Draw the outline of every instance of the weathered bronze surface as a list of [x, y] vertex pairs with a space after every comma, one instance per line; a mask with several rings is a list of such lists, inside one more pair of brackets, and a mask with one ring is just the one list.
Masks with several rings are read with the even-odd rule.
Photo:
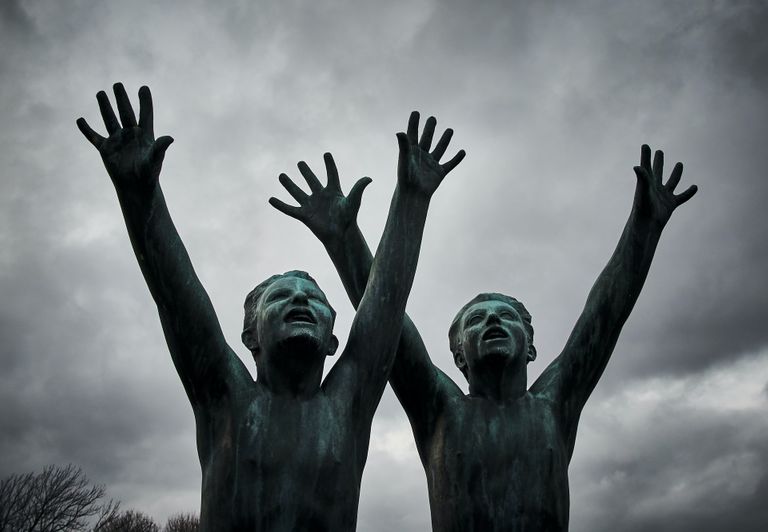
[[[355, 529], [361, 476], [366, 461], [372, 418], [391, 370], [408, 295], [413, 279], [429, 200], [446, 174], [463, 159], [463, 150], [445, 164], [438, 163], [450, 140], [450, 130], [429, 154], [435, 120], [428, 121], [420, 141], [416, 137], [418, 114], [411, 117], [407, 134], [399, 133], [398, 181], [384, 232], [375, 260], [367, 260], [365, 276], [371, 270], [371, 283], [360, 291], [357, 310], [345, 349], [324, 381], [322, 375], [325, 358], [335, 353], [338, 343], [332, 331], [335, 315], [318, 285], [305, 272], [291, 272], [268, 279], [247, 296], [243, 341], [254, 357], [258, 370], [256, 382], [225, 341], [211, 302], [196, 275], [186, 251], [173, 224], [158, 181], [165, 151], [174, 139], [166, 136], [154, 139], [151, 95], [147, 86], [139, 89], [140, 113], [138, 122], [122, 84], [114, 85], [119, 122], [104, 91], [96, 95], [109, 137], [104, 137], [93, 131], [82, 118], [76, 122], [82, 133], [97, 148], [114, 185], [139, 265], [158, 309], [169, 350], [194, 411], [202, 479], [201, 529], [209, 531], [350, 531]], [[298, 164], [314, 195], [329, 188], [338, 190], [338, 174], [330, 153], [325, 156], [329, 184], [325, 189], [306, 164]], [[368, 179], [364, 178], [340, 204], [357, 204]], [[280, 179], [297, 200], [307, 196], [283, 174]], [[289, 214], [297, 209], [272, 198], [271, 203]]]
[[[432, 362], [415, 326], [406, 315], [390, 382], [408, 416], [427, 477], [433, 528], [437, 532], [540, 532], [565, 531], [568, 527], [569, 503], [568, 466], [573, 450], [580, 413], [606, 366], [622, 328], [635, 303], [646, 278], [660, 235], [675, 209], [695, 195], [695, 185], [679, 195], [673, 194], [682, 174], [682, 164], [676, 164], [667, 182], [662, 184], [663, 152], [657, 151], [652, 165], [650, 147], [642, 146], [640, 166], [634, 168], [637, 177], [634, 204], [616, 249], [592, 288], [584, 308], [562, 352], [528, 389], [526, 364], [536, 357], [530, 314], [519, 301], [501, 294], [481, 294], [462, 308], [451, 325], [449, 339], [455, 362], [470, 382], [467, 395]], [[299, 219], [322, 241], [338, 271], [353, 304], [360, 304], [373, 259], [355, 220], [360, 201], [353, 193], [345, 199], [335, 183], [302, 199], [302, 210], [286, 213]]]

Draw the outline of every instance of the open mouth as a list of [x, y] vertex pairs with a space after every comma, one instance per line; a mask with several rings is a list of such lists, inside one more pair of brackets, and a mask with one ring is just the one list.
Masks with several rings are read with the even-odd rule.
[[308, 323], [315, 324], [316, 322], [315, 318], [309, 310], [304, 308], [296, 308], [289, 311], [284, 320], [289, 323]]
[[482, 340], [490, 340], [508, 338], [509, 336], [505, 330], [500, 327], [491, 327], [482, 335]]

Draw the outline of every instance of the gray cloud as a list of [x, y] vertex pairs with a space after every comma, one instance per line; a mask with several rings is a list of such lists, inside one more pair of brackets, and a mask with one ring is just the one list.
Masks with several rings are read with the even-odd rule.
[[732, 365], [682, 377], [660, 377], [637, 380], [622, 391], [588, 405], [589, 416], [582, 430], [582, 439], [577, 444], [577, 453], [586, 446], [591, 447], [591, 456], [572, 464], [575, 530], [605, 530], [721, 530], [735, 527], [740, 530], [760, 530], [765, 524], [766, 512], [760, 495], [765, 493], [768, 461], [768, 429], [763, 416], [767, 403], [762, 390], [768, 376], [768, 359], [763, 351], [744, 358]]
[[[752, 530], [767, 519], [760, 505], [766, 494], [766, 428], [757, 420], [765, 402], [738, 404], [732, 412], [691, 403], [691, 381], [709, 381], [726, 402], [739, 398], [738, 387], [719, 386], [717, 378], [743, 379], [764, 369], [766, 290], [766, 139], [765, 43], [759, 38], [768, 9], [758, 3], [536, 3], [434, 1], [367, 3], [230, 2], [223, 6], [201, 1], [176, 4], [80, 4], [4, 2], [0, 5], [0, 108], [3, 118], [0, 128], [0, 335], [0, 476], [72, 460], [126, 503], [158, 517], [197, 507], [199, 478], [191, 413], [166, 351], [156, 314], [130, 249], [113, 191], [97, 157], [73, 125], [79, 115], [101, 130], [94, 93], [122, 80], [133, 97], [141, 83], [153, 87], [157, 132], [175, 136], [162, 177], [171, 212], [232, 345], [253, 368], [239, 344], [242, 298], [257, 282], [275, 272], [300, 267], [314, 274], [339, 312], [337, 332], [343, 341], [353, 315], [333, 268], [311, 233], [266, 205], [269, 195], [286, 196], [275, 179], [282, 170], [296, 177], [295, 162], [304, 159], [319, 171], [324, 150], [334, 151], [346, 189], [361, 175], [375, 178], [363, 201], [361, 224], [372, 246], [381, 232], [393, 184], [396, 152], [394, 137], [414, 108], [455, 129], [454, 149], [465, 148], [469, 155], [433, 200], [417, 277], [409, 306], [436, 363], [462, 382], [447, 351], [447, 327], [456, 309], [478, 291], [499, 290], [519, 296], [533, 312], [540, 358], [530, 368], [532, 379], [560, 351], [591, 286], [612, 251], [630, 207], [639, 146], [645, 141], [687, 164], [681, 187], [698, 183], [700, 194], [676, 213], [665, 232], [646, 286], [584, 417], [571, 472], [573, 530], [601, 530], [620, 521], [629, 530]], [[360, 530], [424, 530], [429, 524], [425, 482], [403, 412], [388, 391], [377, 414], [360, 507]], [[652, 401], [638, 392], [655, 385], [660, 397]], [[681, 396], [661, 391], [664, 384], [685, 389]]]

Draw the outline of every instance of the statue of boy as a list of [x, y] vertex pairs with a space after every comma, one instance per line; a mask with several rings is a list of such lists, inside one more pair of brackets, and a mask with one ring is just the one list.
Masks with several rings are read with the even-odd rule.
[[[469, 382], [469, 394], [464, 394], [454, 382], [433, 364], [415, 326], [406, 315], [390, 382], [409, 419], [427, 479], [434, 532], [542, 532], [565, 531], [568, 527], [569, 504], [568, 467], [573, 450], [580, 413], [610, 358], [620, 332], [635, 303], [646, 278], [661, 232], [675, 209], [695, 195], [695, 185], [679, 195], [674, 194], [684, 167], [678, 162], [666, 184], [662, 184], [663, 152], [657, 151], [651, 166], [651, 149], [643, 145], [640, 165], [634, 168], [637, 177], [634, 204], [616, 250], [592, 288], [583, 311], [561, 354], [556, 358], [531, 387], [527, 388], [527, 364], [536, 358], [530, 314], [517, 299], [497, 293], [480, 294], [464, 306], [450, 325], [449, 338], [454, 360]], [[303, 207], [283, 212], [302, 221], [324, 244], [354, 305], [360, 303], [371, 266], [371, 254], [355, 220], [359, 203], [344, 198], [338, 187], [330, 185], [308, 197], [296, 197]], [[419, 117], [412, 117], [407, 136], [415, 143]], [[434, 127], [434, 118], [429, 118], [426, 128]]]
[[[430, 155], [423, 140], [433, 133], [425, 130], [421, 145], [399, 132], [398, 180], [385, 230], [373, 265], [370, 285], [363, 291], [345, 349], [324, 381], [322, 377], [325, 358], [334, 354], [339, 343], [333, 333], [335, 313], [314, 280], [302, 271], [270, 277], [247, 296], [242, 340], [256, 360], [256, 382], [224, 338], [210, 300], [197, 277], [167, 209], [159, 183], [161, 164], [172, 137], [154, 137], [151, 94], [147, 86], [139, 90], [140, 110], [138, 124], [123, 85], [114, 85], [120, 123], [103, 91], [96, 95], [109, 138], [96, 134], [82, 118], [76, 122], [82, 133], [98, 150], [115, 187], [134, 251], [158, 311], [171, 355], [193, 409], [196, 423], [198, 452], [202, 471], [201, 531], [293, 532], [303, 530], [338, 532], [355, 530], [361, 477], [367, 455], [372, 419], [391, 370], [408, 295], [413, 281], [428, 204], [441, 181], [465, 156], [462, 150], [446, 164], [438, 163], [448, 142]], [[329, 186], [338, 188], [338, 175], [331, 154], [325, 156]], [[314, 191], [322, 186], [303, 162], [298, 164]], [[358, 202], [369, 179], [364, 177], [350, 194]]]

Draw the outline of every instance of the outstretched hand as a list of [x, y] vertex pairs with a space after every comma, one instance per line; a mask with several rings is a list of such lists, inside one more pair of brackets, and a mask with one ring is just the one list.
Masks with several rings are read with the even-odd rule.
[[118, 120], [105, 92], [101, 90], [96, 96], [109, 137], [106, 138], [95, 132], [82, 117], [77, 120], [77, 126], [89, 142], [96, 147], [115, 186], [122, 190], [151, 190], [157, 184], [165, 152], [174, 139], [166, 135], [155, 140], [153, 128], [153, 110], [151, 94], [148, 87], [142, 86], [139, 91], [140, 111], [138, 124], [126, 91], [121, 83], [116, 83], [113, 87], [120, 118]]
[[289, 205], [274, 197], [269, 198], [269, 203], [279, 211], [304, 223], [322, 243], [327, 245], [341, 240], [349, 227], [356, 219], [365, 187], [373, 181], [368, 177], [362, 177], [352, 188], [348, 196], [344, 196], [340, 185], [338, 172], [331, 153], [325, 153], [324, 158], [327, 174], [327, 183], [324, 188], [319, 180], [304, 161], [298, 162], [298, 168], [312, 192], [308, 195], [284, 173], [279, 175], [279, 181], [292, 197], [299, 203], [299, 207]]
[[683, 170], [683, 164], [679, 162], [675, 165], [666, 184], [662, 183], [663, 175], [664, 155], [661, 150], [657, 150], [651, 166], [651, 148], [647, 145], [643, 145], [641, 149], [641, 157], [640, 166], [633, 167], [637, 177], [637, 185], [634, 202], [634, 209], [641, 217], [659, 223], [663, 226], [670, 218], [674, 210], [694, 196], [698, 189], [696, 185], [691, 186], [680, 194], [676, 195], [674, 191], [681, 178]]
[[398, 181], [401, 187], [416, 190], [430, 197], [436, 190], [446, 175], [462, 161], [466, 154], [461, 149], [454, 157], [444, 164], [439, 162], [447, 149], [453, 133], [452, 129], [446, 129], [431, 153], [429, 152], [436, 126], [436, 119], [430, 116], [426, 121], [420, 141], [418, 138], [419, 112], [413, 111], [410, 116], [408, 124], [407, 133], [397, 133], [399, 148], [398, 173]]

